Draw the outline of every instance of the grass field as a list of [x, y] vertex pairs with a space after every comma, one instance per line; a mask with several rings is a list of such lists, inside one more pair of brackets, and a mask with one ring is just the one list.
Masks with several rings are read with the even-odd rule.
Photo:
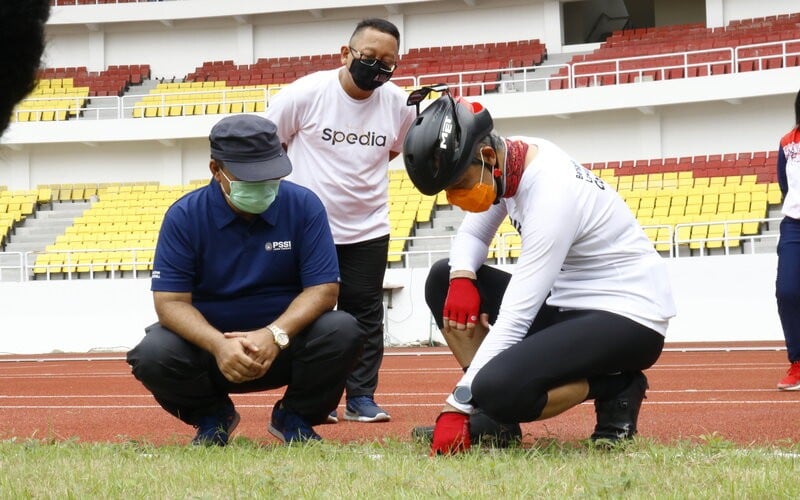
[[703, 438], [700, 443], [679, 442], [668, 446], [641, 438], [611, 450], [595, 448], [586, 442], [562, 443], [541, 440], [533, 446], [501, 450], [474, 447], [467, 455], [429, 458], [426, 444], [394, 441], [353, 444], [326, 442], [290, 446], [266, 445], [238, 437], [226, 448], [208, 448], [179, 445], [157, 446], [132, 442], [124, 444], [82, 443], [71, 441], [0, 440], [0, 498], [15, 498], [440, 498], [731, 498], [764, 499], [800, 497], [800, 444], [765, 447], [740, 447], [711, 435]]

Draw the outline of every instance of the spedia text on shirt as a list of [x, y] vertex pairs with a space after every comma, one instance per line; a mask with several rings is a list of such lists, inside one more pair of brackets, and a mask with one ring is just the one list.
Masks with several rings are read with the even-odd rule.
[[356, 144], [368, 146], [386, 147], [386, 135], [380, 135], [374, 132], [369, 131], [359, 134], [354, 132], [350, 132], [335, 130], [328, 128], [323, 129], [322, 138], [324, 141], [329, 142], [334, 146], [339, 143]]

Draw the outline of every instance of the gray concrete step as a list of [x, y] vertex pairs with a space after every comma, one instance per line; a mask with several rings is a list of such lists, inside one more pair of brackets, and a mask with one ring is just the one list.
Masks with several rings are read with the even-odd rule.
[[8, 237], [5, 249], [6, 252], [20, 252], [43, 251], [48, 245], [53, 244], [58, 236], [64, 233], [65, 229], [73, 224], [75, 218], [81, 215], [91, 206], [91, 202], [54, 203], [46, 208], [37, 209], [33, 215], [26, 218], [23, 224], [16, 228], [12, 234]]

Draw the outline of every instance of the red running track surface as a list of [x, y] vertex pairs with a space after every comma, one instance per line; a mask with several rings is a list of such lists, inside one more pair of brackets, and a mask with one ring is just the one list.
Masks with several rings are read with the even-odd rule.
[[[640, 413], [639, 434], [666, 443], [684, 439], [696, 441], [713, 434], [736, 443], [790, 445], [800, 438], [800, 392], [780, 392], [774, 388], [788, 366], [786, 353], [778, 343], [743, 346], [669, 345], [656, 365], [646, 372], [651, 386]], [[139, 382], [133, 378], [122, 353], [85, 355], [0, 356], [0, 439], [24, 438], [113, 442], [141, 440], [157, 444], [189, 442], [195, 431], [163, 411]], [[334, 425], [317, 426], [316, 430], [326, 439], [344, 442], [364, 442], [384, 439], [409, 440], [412, 427], [431, 424], [441, 409], [444, 400], [461, 373], [454, 359], [442, 348], [386, 349], [376, 401], [393, 416], [391, 422], [367, 424], [341, 421]], [[522, 425], [526, 444], [541, 439], [576, 441], [590, 436], [595, 422], [592, 403], [586, 402], [552, 419]], [[235, 434], [268, 444], [278, 443], [265, 429], [274, 403], [281, 397], [282, 389], [266, 392], [231, 396], [243, 418]]]

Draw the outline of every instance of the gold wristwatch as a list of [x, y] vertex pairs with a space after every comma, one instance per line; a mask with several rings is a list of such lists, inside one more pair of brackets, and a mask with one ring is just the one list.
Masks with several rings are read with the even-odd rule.
[[273, 336], [274, 342], [282, 351], [287, 348], [289, 344], [290, 340], [288, 335], [284, 330], [273, 323], [266, 327], [271, 331]]

